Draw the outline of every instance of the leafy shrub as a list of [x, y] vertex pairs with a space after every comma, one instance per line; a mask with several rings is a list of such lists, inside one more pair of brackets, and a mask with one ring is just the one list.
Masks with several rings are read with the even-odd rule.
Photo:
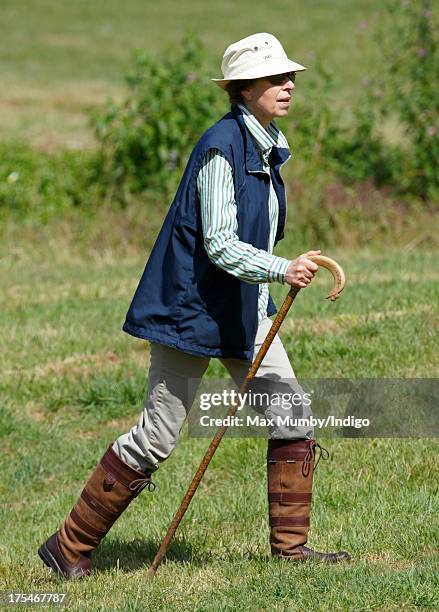
[[343, 180], [349, 183], [368, 181], [372, 178], [376, 186], [397, 184], [402, 162], [403, 153], [399, 148], [391, 146], [383, 141], [376, 128], [378, 113], [375, 102], [375, 94], [367, 88], [356, 105], [349, 109], [353, 119], [349, 121], [342, 117], [334, 99], [334, 81], [332, 71], [326, 66], [317, 60], [307, 81], [305, 99], [295, 107], [291, 120], [293, 127], [290, 138], [294, 150], [297, 146], [301, 158], [306, 162], [304, 170], [313, 184], [331, 179], [324, 174], [336, 174]]
[[382, 117], [394, 112], [407, 135], [410, 143], [406, 167], [402, 176], [403, 186], [422, 198], [437, 198], [439, 194], [439, 98], [437, 90], [438, 84], [439, 49], [439, 4], [430, 0], [388, 0], [387, 7], [389, 19], [378, 37], [382, 54], [384, 72], [380, 85], [383, 93], [379, 107]]
[[[410, 194], [423, 199], [437, 199], [439, 194], [439, 98], [437, 94], [437, 79], [439, 60], [438, 19], [438, 5], [428, 0], [388, 0], [376, 39], [381, 60], [378, 76], [363, 83], [363, 92], [349, 110], [354, 119], [348, 124], [343, 124], [329, 97], [334, 87], [331, 72], [318, 62], [314, 68], [314, 81], [307, 84], [307, 100], [295, 110], [293, 120], [295, 124], [294, 138], [299, 144], [301, 154], [308, 162], [308, 171], [317, 177], [322, 171], [334, 172], [344, 180], [352, 183], [372, 180], [378, 188], [387, 185], [400, 194]], [[393, 121], [403, 133], [403, 142], [391, 145], [383, 135], [382, 126], [388, 119]]]
[[37, 151], [24, 144], [8, 142], [0, 144], [0, 210], [8, 210], [13, 211], [19, 216], [32, 216], [37, 220], [43, 221], [54, 213], [84, 204], [89, 204], [95, 197], [97, 186], [92, 184], [93, 166], [94, 157], [92, 153], [72, 151], [61, 151], [55, 155]]
[[[381, 60], [378, 76], [365, 83], [364, 92], [352, 109], [354, 118], [352, 126], [327, 143], [326, 152], [332, 161], [332, 166], [341, 177], [357, 181], [372, 179], [377, 186], [390, 185], [397, 193], [433, 200], [439, 197], [439, 174], [437, 161], [439, 157], [439, 98], [437, 94], [437, 78], [439, 61], [438, 18], [438, 4], [433, 11], [431, 0], [388, 0], [376, 39]], [[396, 124], [404, 137], [398, 145], [390, 145], [383, 136], [382, 126], [389, 120]]]
[[156, 57], [142, 52], [136, 58], [134, 67], [126, 79], [129, 90], [127, 98], [120, 105], [112, 102], [99, 112], [95, 113], [92, 120], [96, 135], [101, 147], [100, 168], [100, 177], [107, 193], [115, 194], [119, 200], [126, 201], [130, 193], [151, 189], [161, 192], [173, 190], [194, 144], [203, 131], [227, 109], [216, 88], [203, 73], [203, 51], [199, 42], [188, 36], [179, 47]]
[[363, 103], [353, 110], [353, 125], [345, 128], [341, 131], [338, 139], [334, 139], [326, 143], [325, 152], [328, 157], [330, 166], [342, 179], [357, 182], [369, 181], [371, 177], [376, 186], [381, 187], [388, 185], [396, 189], [400, 185], [399, 180], [404, 167], [404, 153], [401, 148], [386, 143], [379, 134], [376, 126], [377, 118], [377, 112], [372, 105]]

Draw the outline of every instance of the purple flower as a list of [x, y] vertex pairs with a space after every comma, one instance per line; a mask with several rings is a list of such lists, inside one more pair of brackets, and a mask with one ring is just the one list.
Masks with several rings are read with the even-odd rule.
[[197, 75], [193, 73], [188, 73], [186, 78], [186, 82], [190, 83], [194, 82], [197, 78]]
[[427, 54], [427, 50], [424, 48], [419, 48], [418, 51], [418, 56], [421, 57], [425, 57]]
[[433, 136], [438, 132], [437, 127], [433, 126], [429, 126], [426, 131], [428, 136]]
[[424, 17], [429, 20], [430, 18], [431, 20], [432, 15], [432, 11], [430, 10], [425, 10], [424, 13]]
[[368, 28], [369, 24], [370, 23], [366, 20], [361, 20], [359, 24], [360, 29], [365, 30]]

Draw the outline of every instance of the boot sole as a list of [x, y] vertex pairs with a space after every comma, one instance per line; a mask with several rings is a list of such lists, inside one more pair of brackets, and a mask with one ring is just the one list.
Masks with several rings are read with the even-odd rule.
[[332, 559], [309, 555], [310, 556], [296, 557], [285, 555], [273, 555], [272, 554], [273, 558], [282, 559], [288, 559], [289, 562], [298, 563], [321, 562], [327, 564], [334, 564], [352, 561], [352, 557], [350, 555]]
[[51, 553], [47, 547], [45, 543], [38, 549], [38, 554], [39, 556], [46, 566], [53, 570], [59, 578], [65, 579], [65, 576], [55, 558]]

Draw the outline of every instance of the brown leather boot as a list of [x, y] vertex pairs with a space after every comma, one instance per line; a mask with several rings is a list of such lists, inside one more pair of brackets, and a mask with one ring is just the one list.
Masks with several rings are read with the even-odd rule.
[[305, 546], [309, 529], [312, 493], [313, 475], [315, 465], [315, 451], [317, 447], [320, 451], [319, 460], [321, 455], [326, 460], [329, 456], [328, 452], [324, 449], [314, 440], [302, 440], [269, 440], [267, 455], [269, 515], [271, 531], [270, 537], [271, 551], [273, 556], [287, 557], [296, 561], [301, 561], [309, 559], [320, 559], [325, 561], [334, 562], [351, 559], [350, 555], [344, 551], [332, 553], [323, 553], [315, 551]]
[[44, 563], [60, 577], [69, 578], [80, 578], [91, 573], [91, 553], [98, 545], [116, 520], [134, 498], [146, 487], [153, 491], [154, 485], [149, 474], [137, 471], [123, 462], [110, 446], [87, 482], [78, 500], [59, 530], [55, 533], [39, 548], [38, 553]]

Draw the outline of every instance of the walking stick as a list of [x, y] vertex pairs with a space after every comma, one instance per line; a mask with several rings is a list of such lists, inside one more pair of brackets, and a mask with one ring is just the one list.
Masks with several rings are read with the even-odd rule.
[[[223, 424], [216, 432], [188, 489], [179, 507], [152, 563], [146, 575], [147, 579], [153, 578], [157, 569], [164, 557], [175, 533], [219, 444], [228, 427]], [[296, 287], [291, 287], [269, 331], [240, 388], [239, 393], [244, 394], [249, 384], [254, 378], [261, 363], [300, 289]], [[334, 260], [322, 255], [314, 255], [307, 257], [317, 264], [328, 269], [334, 277], [334, 286], [327, 299], [335, 301], [345, 286], [345, 276], [343, 270]], [[225, 418], [232, 417], [237, 413], [238, 403], [234, 403], [230, 408]]]

